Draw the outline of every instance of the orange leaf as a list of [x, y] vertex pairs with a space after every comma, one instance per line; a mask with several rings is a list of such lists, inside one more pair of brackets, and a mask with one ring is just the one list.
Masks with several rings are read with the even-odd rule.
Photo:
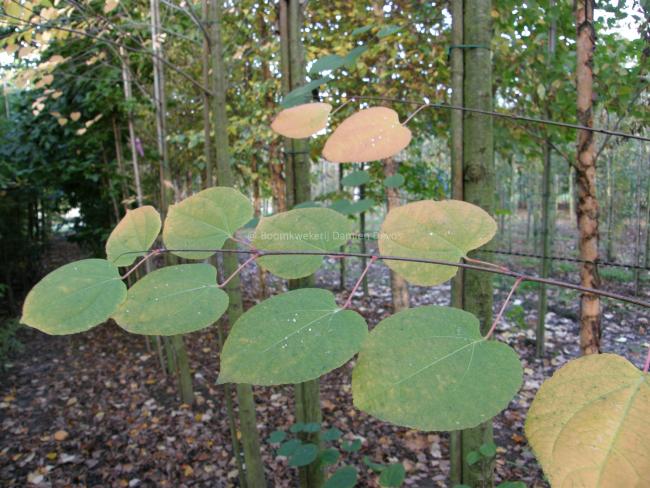
[[323, 103], [307, 103], [283, 110], [279, 113], [271, 124], [271, 128], [277, 133], [286, 137], [298, 139], [308, 137], [318, 132], [327, 126], [328, 118], [332, 108], [331, 104]]

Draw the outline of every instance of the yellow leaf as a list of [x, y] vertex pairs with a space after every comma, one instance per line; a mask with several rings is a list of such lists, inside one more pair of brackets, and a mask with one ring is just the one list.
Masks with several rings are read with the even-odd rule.
[[323, 156], [330, 162], [341, 163], [354, 162], [358, 163], [379, 160], [393, 156], [398, 153], [408, 145], [411, 139], [411, 131], [400, 124], [398, 115], [394, 110], [384, 107], [373, 107], [358, 112], [344, 120], [326, 142], [323, 151]]
[[87, 129], [85, 128], [81, 128], [76, 131], [76, 135], [82, 135], [86, 133], [87, 131]]
[[332, 108], [331, 104], [323, 103], [307, 103], [283, 110], [279, 113], [271, 124], [271, 128], [277, 133], [286, 137], [299, 139], [308, 137], [318, 132], [327, 126], [328, 118]]
[[73, 121], [77, 121], [80, 119], [81, 115], [81, 113], [79, 112], [72, 112], [70, 115], [70, 119]]
[[58, 122], [60, 126], [65, 126], [68, 122], [69, 121], [65, 118], [61, 117], [57, 119], [57, 123]]
[[63, 92], [57, 90], [50, 96], [52, 97], [50, 98], [57, 99], [63, 95]]
[[46, 456], [49, 460], [53, 461], [54, 460], [58, 457], [58, 453], [56, 452], [49, 452]]
[[641, 372], [624, 358], [613, 354], [588, 355], [567, 363], [542, 385], [528, 413], [525, 429], [527, 438], [553, 487], [566, 487], [583, 486], [593, 488], [650, 487], [650, 374]]

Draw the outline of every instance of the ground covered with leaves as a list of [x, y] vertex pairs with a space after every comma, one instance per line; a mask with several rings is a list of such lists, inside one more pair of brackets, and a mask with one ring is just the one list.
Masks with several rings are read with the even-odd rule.
[[[11, 359], [0, 381], [0, 483], [4, 486], [166, 486], [173, 487], [194, 486], [217, 487], [237, 486], [237, 468], [231, 451], [223, 387], [215, 385], [219, 368], [216, 329], [212, 327], [187, 337], [197, 402], [191, 406], [179, 404], [173, 379], [162, 375], [156, 354], [147, 345], [143, 337], [130, 335], [110, 322], [83, 334], [55, 338], [25, 327], [19, 334], [25, 350]], [[496, 337], [517, 349], [525, 370], [524, 385], [509, 407], [494, 420], [497, 444], [496, 473], [499, 480], [521, 480], [531, 487], [548, 486], [525, 439], [523, 428], [526, 412], [539, 386], [558, 367], [578, 355], [577, 294], [565, 290], [549, 289], [550, 309], [547, 318], [546, 359], [535, 359], [534, 331], [537, 309], [537, 289], [524, 283], [499, 328]], [[353, 361], [321, 378], [321, 401], [325, 426], [340, 428], [347, 440], [360, 439], [363, 447], [356, 453], [345, 453], [340, 463], [353, 464], [361, 474], [359, 486], [377, 486], [376, 477], [363, 462], [365, 455], [376, 462], [403, 462], [407, 472], [406, 486], [445, 487], [449, 470], [448, 434], [419, 432], [386, 424], [355, 409], [350, 395]], [[288, 429], [294, 420], [292, 386], [255, 388], [259, 430], [267, 476], [272, 486], [297, 486], [297, 474], [266, 440], [275, 429]], [[606, 300], [603, 318], [603, 350], [623, 355], [641, 367], [648, 346], [650, 313], [633, 306]], [[367, 298], [360, 289], [352, 302], [372, 327], [391, 313], [388, 270], [379, 264], [371, 268]], [[330, 259], [318, 277], [317, 285], [337, 291], [339, 303], [343, 303], [361, 269], [359, 261], [349, 260], [346, 290], [339, 290], [339, 263]], [[449, 285], [427, 288], [411, 287], [412, 305], [449, 304]], [[258, 269], [250, 267], [243, 276], [248, 307], [259, 300], [260, 293]], [[512, 283], [510, 278], [496, 278], [495, 308], [500, 306]], [[620, 292], [633, 293], [632, 287], [614, 273], [604, 286]], [[49, 262], [51, 268], [78, 257], [69, 245]], [[534, 272], [534, 262], [514, 258], [501, 261], [514, 269]], [[555, 276], [577, 281], [575, 265], [555, 268]], [[266, 294], [282, 291], [282, 283], [267, 277]]]

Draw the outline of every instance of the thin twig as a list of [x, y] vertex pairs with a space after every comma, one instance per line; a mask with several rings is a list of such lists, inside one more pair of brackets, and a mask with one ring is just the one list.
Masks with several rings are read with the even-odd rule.
[[250, 257], [235, 270], [224, 282], [217, 286], [220, 288], [223, 288], [236, 276], [240, 273], [242, 269], [246, 267], [247, 265], [256, 260], [259, 256], [259, 254], [255, 254]]
[[[461, 262], [453, 262], [441, 260], [384, 255], [377, 255], [364, 253], [350, 252], [292, 251], [244, 250], [240, 249], [159, 249], [159, 252], [202, 252], [225, 253], [259, 254], [259, 256], [319, 256], [367, 258], [374, 258], [378, 260], [383, 260], [440, 265], [485, 272], [518, 278], [528, 282], [544, 283], [548, 285], [575, 290], [580, 292], [609, 298], [640, 306], [644, 308], [650, 308], [650, 303], [637, 298], [603, 290], [587, 287], [572, 283], [548, 278], [542, 278], [517, 272], [507, 269], [502, 270], [496, 268], [480, 266]], [[140, 253], [144, 251], [131, 251], [122, 254]]]
[[368, 272], [371, 266], [378, 258], [377, 256], [373, 255], [358, 279], [350, 293], [350, 294], [343, 307], [343, 309], [347, 309], [350, 305], [353, 297], [358, 288], [362, 282], [364, 277]]
[[153, 256], [158, 254], [162, 252], [160, 249], [154, 249], [148, 253], [134, 266], [124, 274], [121, 278], [123, 280], [127, 278], [136, 270], [150, 258]]
[[518, 287], [524, 279], [521, 277], [517, 278], [505, 300], [492, 325], [485, 337], [486, 340], [489, 339], [495, 330], [498, 324], [501, 320], [504, 313], [509, 303], [512, 296]]
[[[427, 103], [422, 108], [454, 110], [485, 115], [517, 121], [548, 125], [579, 130], [583, 130], [600, 133], [608, 135], [650, 142], [650, 137], [621, 132], [602, 128], [582, 126], [583, 125], [519, 115], [481, 109], [441, 103]], [[365, 100], [372, 100], [387, 101], [395, 103], [412, 104], [423, 105], [421, 101], [402, 99], [392, 97], [370, 96], [361, 96], [353, 95], [348, 99]]]

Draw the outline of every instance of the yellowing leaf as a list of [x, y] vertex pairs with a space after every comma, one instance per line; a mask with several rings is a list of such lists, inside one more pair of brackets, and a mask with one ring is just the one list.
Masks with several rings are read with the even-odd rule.
[[80, 119], [81, 115], [81, 113], [79, 112], [72, 112], [70, 115], [70, 119], [73, 121], [77, 121]]
[[118, 0], [107, 0], [104, 6], [103, 11], [104, 13], [108, 13], [115, 9], [118, 5], [119, 4]]
[[393, 156], [398, 153], [408, 145], [411, 139], [411, 131], [400, 124], [398, 115], [394, 110], [384, 107], [374, 107], [359, 111], [342, 122], [326, 142], [323, 151], [323, 155], [328, 161], [338, 163], [354, 162], [358, 163], [379, 160]]
[[120, 221], [111, 233], [106, 244], [107, 259], [117, 266], [129, 266], [140, 256], [144, 256], [155, 240], [161, 230], [161, 217], [155, 208], [151, 206], [144, 206], [133, 210], [127, 210], [126, 214]]
[[[496, 223], [490, 215], [479, 207], [469, 203], [455, 200], [437, 201], [426, 200], [412, 203], [395, 208], [389, 212], [381, 227], [379, 237], [379, 247], [381, 255], [428, 259], [455, 262], [459, 262], [470, 250], [475, 249], [490, 241], [496, 232]], [[445, 282], [456, 274], [457, 268], [452, 266], [415, 263], [387, 260], [385, 264], [413, 284], [424, 285], [433, 285]]]
[[279, 113], [271, 124], [271, 128], [277, 133], [286, 137], [299, 139], [308, 137], [318, 132], [327, 126], [328, 118], [332, 108], [331, 104], [323, 103], [307, 103], [283, 110]]
[[56, 99], [60, 98], [63, 94], [63, 92], [59, 91], [54, 91], [56, 92], [52, 93], [51, 98]]
[[593, 488], [650, 487], [650, 374], [643, 373], [622, 357], [611, 354], [586, 356], [570, 362], [561, 368], [542, 385], [528, 413], [525, 430], [529, 441], [553, 487], [583, 486]]
[[55, 432], [54, 436], [53, 436], [55, 440], [60, 442], [66, 440], [69, 436], [68, 432], [64, 430], [60, 430]]
[[86, 133], [87, 132], [87, 128], [81, 128], [76, 131], [76, 135], [78, 135], [80, 136]]
[[68, 123], [68, 119], [64, 118], [65, 117], [61, 117], [57, 119], [57, 123], [58, 122], [60, 126], [64, 126]]

